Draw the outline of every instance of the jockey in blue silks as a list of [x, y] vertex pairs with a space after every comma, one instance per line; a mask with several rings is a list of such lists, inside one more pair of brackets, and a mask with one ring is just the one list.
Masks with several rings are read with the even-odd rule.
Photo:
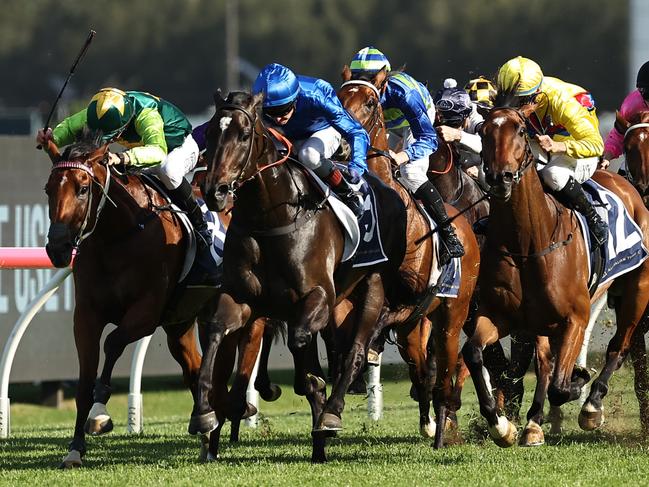
[[[365, 159], [369, 145], [369, 136], [360, 124], [345, 110], [332, 86], [324, 80], [303, 76], [297, 76], [288, 68], [275, 62], [263, 68], [254, 83], [252, 90], [253, 94], [264, 93], [263, 112], [267, 120], [281, 128], [286, 136], [293, 141], [300, 163], [312, 170], [324, 181], [328, 183], [335, 193], [359, 216], [363, 210], [359, 195], [348, 185], [357, 183], [368, 168]], [[343, 136], [351, 148], [351, 157], [345, 177], [330, 159], [341, 144]]]
[[[390, 153], [400, 168], [400, 181], [418, 198], [422, 201], [429, 213], [439, 226], [439, 231], [451, 257], [461, 257], [464, 253], [464, 249], [449, 220], [442, 197], [427, 176], [429, 157], [438, 147], [437, 135], [433, 125], [435, 118], [435, 105], [426, 87], [404, 72], [391, 72], [390, 64], [384, 53], [373, 47], [366, 47], [356, 54], [349, 65], [354, 80], [372, 81], [382, 70], [386, 72], [387, 76], [379, 88], [386, 124], [389, 134]], [[397, 147], [401, 147], [399, 152], [393, 152]]]

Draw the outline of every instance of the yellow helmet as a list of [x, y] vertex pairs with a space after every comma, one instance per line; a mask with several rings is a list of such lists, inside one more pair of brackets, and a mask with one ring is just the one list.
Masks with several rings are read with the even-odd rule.
[[498, 92], [510, 92], [517, 96], [528, 96], [533, 94], [540, 88], [543, 78], [543, 74], [539, 65], [530, 59], [519, 56], [506, 62], [499, 70], [496, 81]]
[[490, 80], [482, 76], [470, 80], [464, 87], [465, 91], [469, 94], [471, 101], [481, 106], [488, 108], [492, 108], [497, 94], [496, 88]]

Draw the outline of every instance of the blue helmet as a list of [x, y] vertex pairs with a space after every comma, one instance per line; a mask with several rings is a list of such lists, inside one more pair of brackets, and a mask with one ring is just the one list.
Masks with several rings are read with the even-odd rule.
[[276, 107], [286, 105], [294, 101], [297, 97], [299, 90], [299, 83], [297, 77], [291, 70], [284, 66], [276, 63], [271, 63], [264, 67], [254, 82], [252, 90], [253, 94], [264, 93], [265, 97], [263, 103], [263, 108]]

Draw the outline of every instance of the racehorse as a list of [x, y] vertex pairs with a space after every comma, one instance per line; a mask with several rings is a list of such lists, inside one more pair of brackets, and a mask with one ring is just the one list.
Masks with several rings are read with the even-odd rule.
[[[79, 467], [86, 450], [85, 434], [97, 435], [109, 432], [114, 427], [105, 407], [111, 393], [111, 378], [113, 367], [127, 345], [152, 333], [160, 324], [165, 329], [169, 351], [182, 367], [185, 384], [194, 396], [201, 357], [196, 346], [193, 327], [196, 316], [203, 322], [212, 312], [210, 301], [217, 293], [216, 287], [204, 287], [180, 292], [176, 286], [183, 267], [187, 242], [177, 215], [169, 210], [168, 203], [157, 190], [146, 185], [140, 177], [119, 175], [106, 164], [108, 145], [100, 145], [99, 139], [86, 134], [85, 139], [68, 147], [62, 156], [51, 141], [47, 147], [53, 166], [45, 189], [48, 197], [50, 225], [46, 250], [56, 268], [70, 265], [73, 250], [78, 247], [73, 269], [75, 288], [74, 334], [80, 368], [76, 399], [77, 411], [74, 436], [61, 467]], [[104, 345], [105, 359], [101, 375], [96, 382], [100, 340], [103, 329], [109, 322], [118, 325], [106, 338]]]
[[[280, 158], [269, 131], [262, 123], [260, 112], [262, 97], [234, 91], [224, 100], [218, 93], [215, 97], [216, 110], [207, 131], [207, 151], [208, 171], [203, 191], [209, 208], [223, 211], [228, 194], [235, 193], [235, 202], [224, 250], [224, 283], [215, 315], [208, 324], [208, 344], [200, 370], [198, 401], [190, 422], [190, 432], [210, 433], [209, 457], [216, 458], [220, 430], [224, 416], [223, 411], [211, 409], [209, 402], [216, 353], [224, 336], [247, 325], [258, 316], [267, 316], [289, 322], [288, 344], [296, 362], [295, 392], [308, 398], [312, 414], [313, 462], [325, 462], [325, 432], [316, 430], [325, 402], [325, 385], [317, 354], [317, 345], [313, 335], [328, 325], [336, 303], [353, 292], [359, 307], [359, 328], [373, 328], [383, 307], [384, 285], [393, 281], [405, 250], [405, 209], [397, 194], [369, 175], [368, 180], [375, 192], [379, 206], [379, 224], [384, 231], [380, 238], [389, 261], [354, 269], [349, 262], [341, 263], [344, 246], [344, 232], [322, 193], [314, 187], [300, 167], [285, 157]], [[351, 383], [352, 373], [340, 378], [340, 383]]]
[[[624, 134], [624, 152], [627, 169], [627, 177], [641, 195], [645, 205], [649, 208], [649, 110], [640, 112], [626, 120], [618, 111], [616, 115], [616, 124]], [[647, 331], [647, 322], [644, 327], [639, 327], [632, 340], [631, 354], [635, 375], [635, 392], [639, 402], [642, 431], [645, 436], [649, 435], [649, 371], [647, 366], [646, 347], [644, 335]]]
[[[499, 446], [510, 447], [516, 439], [516, 428], [504, 417], [498, 415], [482, 356], [483, 347], [510, 333], [517, 333], [533, 340], [537, 336], [546, 337], [551, 357], [540, 357], [539, 379], [523, 437], [524, 444], [543, 442], [542, 411], [546, 393], [551, 405], [559, 405], [579, 397], [581, 389], [589, 378], [573, 367], [582, 343], [590, 312], [588, 257], [576, 217], [543, 190], [528, 140], [527, 119], [536, 106], [532, 104], [519, 109], [505, 107], [491, 110], [482, 129], [485, 170], [493, 198], [479, 281], [481, 296], [475, 333], [464, 346], [463, 353], [477, 391], [481, 412], [487, 420], [490, 435]], [[599, 288], [592, 297], [593, 303], [606, 291], [615, 296], [617, 331], [608, 346], [606, 364], [593, 385], [579, 416], [579, 425], [586, 430], [598, 428], [603, 422], [602, 398], [607, 394], [609, 377], [620, 366], [629, 349], [632, 335], [644, 317], [649, 299], [649, 259], [637, 267]], [[615, 193], [624, 203], [632, 218], [641, 229], [645, 248], [649, 243], [649, 214], [638, 194], [626, 180], [614, 174], [599, 171], [593, 176], [597, 182]]]
[[[417, 304], [417, 296], [425, 295], [433, 263], [432, 239], [421, 239], [422, 235], [429, 234], [429, 223], [417, 208], [412, 197], [405, 187], [393, 178], [387, 143], [387, 134], [380, 99], [380, 88], [386, 78], [386, 71], [382, 70], [369, 81], [352, 79], [350, 69], [346, 65], [342, 72], [343, 84], [338, 94], [343, 105], [364, 127], [370, 136], [371, 148], [367, 159], [369, 168], [398, 193], [406, 205], [408, 218], [408, 247], [400, 271], [405, 283], [405, 290], [399, 297], [389, 296], [387, 301], [391, 310], [400, 310], [384, 318], [384, 326], [395, 325], [401, 355], [409, 365], [410, 375], [414, 388], [413, 395], [419, 403], [420, 419], [420, 431], [424, 436], [435, 435], [434, 447], [442, 447], [442, 439], [447, 417], [454, 416], [460, 402], [461, 385], [466, 375], [460, 374], [453, 390], [453, 375], [458, 357], [460, 331], [467, 317], [479, 266], [479, 251], [475, 237], [467, 221], [461, 217], [454, 219], [459, 235], [465, 246], [466, 254], [461, 260], [462, 274], [458, 298], [439, 298], [429, 295], [425, 304]], [[430, 377], [433, 364], [428, 349], [430, 326], [423, 317], [428, 317], [432, 324], [437, 371], [433, 398], [438, 427], [434, 428], [429, 415], [432, 387]], [[451, 193], [456, 203], [470, 198], [469, 190], [458, 195], [454, 186]], [[446, 170], [444, 175], [456, 181], [464, 177]], [[443, 186], [451, 192], [451, 184]], [[409, 314], [415, 311], [416, 319]]]

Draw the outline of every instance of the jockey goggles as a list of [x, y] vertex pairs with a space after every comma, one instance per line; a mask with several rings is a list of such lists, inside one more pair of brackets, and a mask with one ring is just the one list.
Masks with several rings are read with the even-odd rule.
[[283, 105], [275, 106], [263, 107], [262, 112], [267, 116], [273, 118], [277, 118], [282, 117], [289, 113], [293, 108], [294, 110], [296, 103], [296, 99], [290, 102]]

